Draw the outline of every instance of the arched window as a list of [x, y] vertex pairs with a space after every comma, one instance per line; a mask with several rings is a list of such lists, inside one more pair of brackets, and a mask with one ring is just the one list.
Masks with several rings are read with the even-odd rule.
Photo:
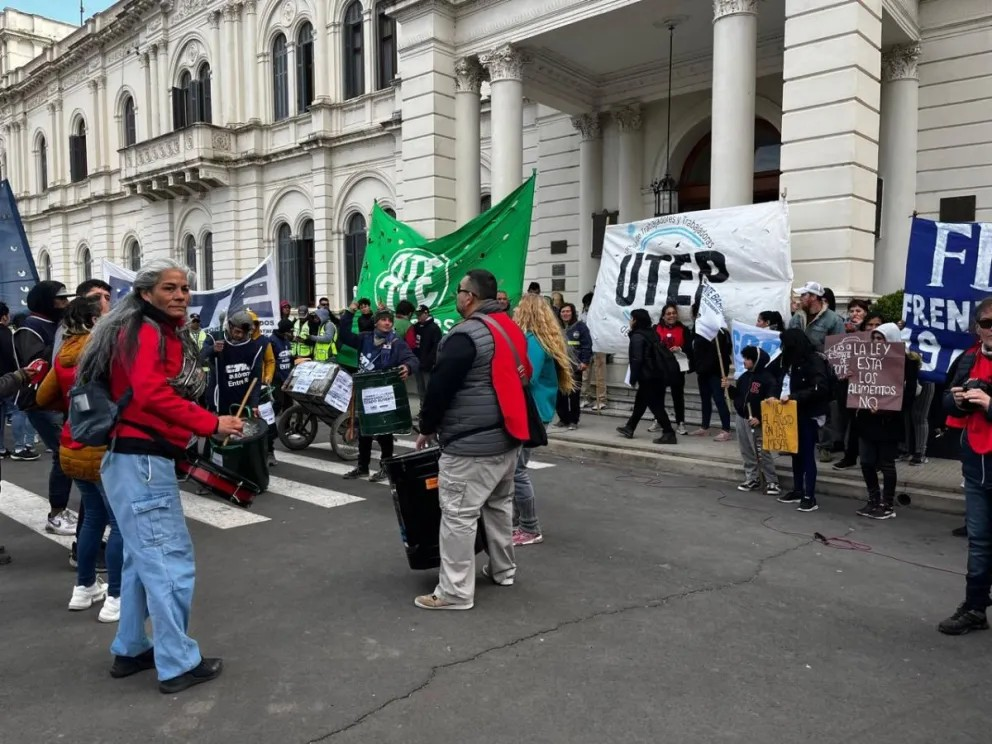
[[[753, 189], [753, 203], [773, 201], [779, 198], [781, 136], [774, 126], [759, 118], [755, 123], [755, 146]], [[687, 157], [679, 178], [679, 211], [683, 212], [709, 209], [712, 153], [711, 134], [706, 134], [695, 146]]]
[[302, 25], [297, 35], [296, 60], [297, 112], [301, 113], [308, 112], [314, 98], [314, 30], [311, 24], [307, 22]]
[[273, 42], [272, 54], [273, 66], [273, 115], [275, 121], [280, 121], [289, 117], [288, 66], [288, 54], [286, 36], [280, 33], [276, 37]]
[[480, 203], [480, 213], [488, 211], [492, 206], [492, 198], [490, 194], [485, 194], [481, 196]]
[[394, 19], [384, 13], [379, 13], [376, 26], [377, 36], [377, 70], [378, 74], [377, 89], [383, 89], [390, 86], [397, 73], [397, 59], [396, 26]]
[[280, 297], [289, 301], [296, 305], [300, 299], [295, 296], [296, 280], [295, 245], [290, 226], [283, 222], [277, 229], [277, 250], [279, 287]]
[[181, 129], [196, 123], [203, 122], [208, 123], [212, 122], [211, 99], [211, 73], [209, 64], [205, 62], [198, 69], [195, 79], [190, 71], [185, 71], [180, 75], [178, 87], [172, 89], [173, 124], [175, 129]]
[[86, 281], [92, 279], [92, 259], [90, 249], [84, 245], [79, 249], [78, 256], [78, 274], [79, 282]]
[[133, 238], [126, 243], [124, 254], [125, 264], [128, 269], [135, 272], [139, 270], [141, 265], [141, 254], [140, 245], [137, 240]]
[[364, 65], [363, 12], [361, 2], [356, 0], [346, 9], [343, 33], [344, 37], [344, 52], [345, 98], [350, 99], [364, 94]]
[[40, 267], [40, 272], [42, 280], [52, 280], [52, 261], [50, 256], [47, 252], [43, 252], [41, 256]]
[[280, 296], [290, 300], [295, 305], [299, 304], [316, 305], [315, 255], [314, 222], [308, 219], [301, 226], [299, 237], [292, 237], [290, 226], [282, 222], [277, 231], [277, 247], [279, 268], [278, 272]]
[[80, 117], [73, 128], [73, 133], [69, 138], [70, 174], [70, 180], [75, 183], [86, 179], [88, 175], [87, 160], [86, 123]]
[[48, 187], [48, 154], [47, 141], [44, 135], [40, 135], [38, 139], [38, 172], [39, 192], [45, 192]]
[[127, 96], [124, 101], [122, 109], [123, 125], [123, 140], [125, 148], [135, 145], [137, 140], [136, 129], [135, 107], [133, 97]]
[[198, 98], [198, 106], [200, 117], [195, 121], [211, 123], [212, 119], [211, 102], [211, 72], [209, 64], [205, 62], [200, 67], [198, 73], [198, 79], [199, 87], [197, 92]]
[[345, 263], [346, 293], [349, 302], [354, 299], [355, 289], [360, 278], [365, 256], [365, 252], [367, 241], [367, 230], [366, 221], [363, 215], [355, 213], [348, 219], [346, 227], [344, 259]]
[[[189, 269], [195, 273], [198, 271], [197, 253], [197, 247], [195, 237], [189, 233], [184, 239], [182, 260]], [[195, 288], [196, 281], [194, 278], [190, 283], [191, 289]]]
[[391, 207], [386, 207], [382, 210], [391, 217], [396, 218], [396, 214], [395, 210]]
[[201, 265], [200, 275], [201, 279], [199, 285], [201, 290], [206, 290], [213, 289], [214, 280], [213, 269], [212, 233], [207, 231], [202, 238]]

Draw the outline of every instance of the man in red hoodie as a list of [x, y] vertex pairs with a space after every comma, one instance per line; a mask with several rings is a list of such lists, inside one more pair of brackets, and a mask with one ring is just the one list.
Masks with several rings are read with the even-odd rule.
[[[196, 641], [187, 635], [195, 575], [193, 547], [184, 517], [175, 470], [175, 459], [183, 457], [191, 436], [234, 436], [242, 431], [242, 420], [232, 416], [217, 416], [197, 405], [206, 383], [195, 340], [183, 329], [190, 296], [188, 269], [169, 259], [157, 259], [137, 271], [131, 291], [95, 327], [79, 364], [77, 379], [106, 383], [120, 410], [101, 469], [102, 481], [119, 526], [125, 549], [118, 633], [110, 649], [115, 656], [110, 676], [126, 677], [146, 669], [157, 668], [160, 692], [171, 694], [219, 676], [223, 664], [219, 658], [202, 658]], [[146, 635], [145, 620], [151, 617], [154, 645]]]
[[474, 606], [475, 572], [475, 541], [479, 517], [483, 513], [490, 561], [482, 573], [500, 586], [512, 586], [516, 570], [512, 542], [513, 478], [521, 442], [528, 438], [527, 409], [521, 377], [531, 378], [525, 336], [498, 302], [496, 278], [486, 270], [472, 270], [459, 283], [456, 307], [464, 320], [455, 326], [440, 344], [435, 365], [420, 412], [418, 449], [425, 448], [435, 434], [443, 450], [439, 463], [439, 498], [442, 515], [439, 537], [441, 561], [439, 582], [433, 594], [416, 597], [415, 604], [422, 609], [467, 610]]

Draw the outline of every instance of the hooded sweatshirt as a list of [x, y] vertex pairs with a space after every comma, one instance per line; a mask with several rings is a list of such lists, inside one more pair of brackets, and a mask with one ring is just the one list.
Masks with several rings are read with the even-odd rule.
[[[921, 360], [919, 356], [907, 351], [904, 372], [904, 387], [902, 407], [900, 411], [880, 411], [874, 413], [866, 409], [858, 409], [855, 414], [859, 436], [867, 441], [878, 442], [883, 441], [902, 442], [905, 436], [904, 413], [910, 410], [915, 399]], [[900, 328], [894, 323], [885, 323], [876, 329], [889, 343], [898, 343], [902, 341]]]
[[812, 343], [804, 331], [799, 329], [789, 329], [781, 334], [782, 366], [783, 374], [789, 376], [789, 394], [791, 399], [797, 402], [799, 416], [805, 418], [815, 418], [826, 415], [829, 407], [830, 393], [826, 359], [815, 351]]
[[746, 370], [736, 382], [730, 386], [730, 393], [733, 397], [734, 406], [738, 415], [746, 419], [754, 418], [761, 419], [761, 401], [776, 396], [778, 391], [775, 376], [768, 368], [770, 357], [764, 350], [758, 349], [758, 358], [752, 369]]
[[[57, 281], [46, 280], [40, 282], [29, 291], [26, 302], [30, 313], [12, 336], [16, 364], [21, 369], [37, 359], [52, 360], [56, 333], [63, 311], [55, 308], [56, 295], [65, 289], [65, 285]], [[16, 397], [16, 404], [22, 410], [28, 410], [34, 406], [37, 387], [23, 387]]]

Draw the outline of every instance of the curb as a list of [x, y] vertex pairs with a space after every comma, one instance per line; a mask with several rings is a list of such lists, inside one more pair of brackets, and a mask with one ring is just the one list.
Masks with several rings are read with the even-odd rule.
[[[580, 458], [613, 465], [622, 464], [676, 474], [728, 481], [736, 485], [742, 476], [739, 462], [695, 455], [677, 454], [673, 452], [641, 449], [634, 445], [624, 447], [606, 446], [581, 441], [560, 439], [550, 435], [547, 452], [565, 457]], [[960, 515], [964, 515], [964, 496], [958, 489], [936, 488], [927, 484], [914, 484], [899, 477], [897, 491], [899, 499], [905, 494], [912, 500], [909, 508]], [[827, 466], [820, 467], [817, 479], [817, 490], [820, 494], [847, 498], [860, 501], [865, 498], [864, 484], [861, 478], [841, 475]], [[782, 477], [791, 481], [791, 470], [776, 462], [776, 470]]]

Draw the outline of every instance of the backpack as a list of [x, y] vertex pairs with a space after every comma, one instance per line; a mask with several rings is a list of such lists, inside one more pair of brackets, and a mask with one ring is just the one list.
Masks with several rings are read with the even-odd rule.
[[117, 423], [123, 410], [132, 398], [132, 390], [128, 390], [119, 402], [114, 402], [105, 383], [91, 381], [76, 384], [70, 390], [68, 396], [68, 422], [72, 439], [81, 444], [95, 447], [108, 446], [110, 442], [110, 434]]
[[825, 366], [825, 375], [827, 383], [827, 388], [830, 399], [834, 399], [839, 395], [841, 388], [841, 382], [837, 376], [835, 370], [825, 354], [821, 352], [815, 352]]
[[647, 344], [644, 362], [647, 379], [663, 379], [668, 385], [675, 385], [681, 378], [681, 370], [674, 354], [662, 344], [656, 333], [651, 333], [652, 338]]

